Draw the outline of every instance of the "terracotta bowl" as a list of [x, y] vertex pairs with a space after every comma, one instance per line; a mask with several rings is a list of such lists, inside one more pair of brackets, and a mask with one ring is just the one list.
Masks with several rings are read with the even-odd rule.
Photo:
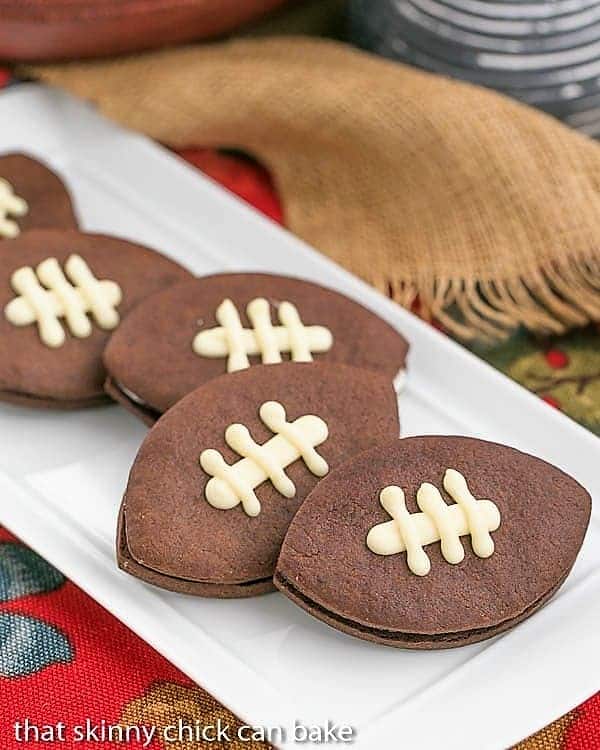
[[148, 49], [169, 44], [216, 36], [227, 32], [283, 4], [287, 0], [26, 0], [0, 0], [0, 59], [7, 61], [43, 61], [111, 55]]

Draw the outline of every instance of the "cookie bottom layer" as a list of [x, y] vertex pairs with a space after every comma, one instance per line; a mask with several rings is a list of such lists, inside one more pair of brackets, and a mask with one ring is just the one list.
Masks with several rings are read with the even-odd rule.
[[109, 376], [105, 381], [104, 388], [106, 395], [118, 403], [129, 412], [140, 419], [147, 425], [151, 427], [162, 416], [161, 412], [142, 402], [134, 399], [126, 393], [119, 383]]
[[316, 618], [335, 629], [358, 638], [388, 646], [399, 648], [428, 650], [452, 648], [483, 641], [510, 629], [533, 614], [553, 596], [563, 583], [569, 572], [560, 580], [558, 584], [537, 601], [532, 604], [518, 616], [491, 627], [437, 635], [406, 633], [373, 628], [352, 621], [326, 609], [303, 594], [284, 577], [276, 572], [274, 578], [274, 584], [281, 592], [297, 605]]
[[119, 568], [131, 575], [160, 588], [179, 593], [208, 598], [247, 598], [274, 591], [275, 587], [271, 578], [232, 584], [197, 581], [167, 575], [145, 566], [136, 560], [132, 555], [128, 547], [125, 518], [125, 513], [123, 509], [119, 513], [117, 536], [117, 560]]
[[110, 405], [111, 399], [105, 394], [99, 394], [90, 398], [67, 400], [40, 397], [29, 394], [10, 391], [4, 391], [0, 390], [0, 401], [14, 405], [23, 406], [40, 409], [53, 409], [62, 411], [96, 407]]

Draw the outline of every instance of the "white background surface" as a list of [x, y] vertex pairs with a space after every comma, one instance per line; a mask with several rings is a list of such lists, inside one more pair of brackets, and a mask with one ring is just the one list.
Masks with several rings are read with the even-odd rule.
[[354, 725], [358, 736], [353, 748], [386, 748], [488, 750], [507, 747], [565, 712], [600, 688], [600, 531], [598, 515], [600, 443], [598, 439], [267, 220], [152, 143], [107, 123], [84, 104], [32, 84], [0, 95], [0, 152], [22, 150], [43, 160], [61, 174], [72, 191], [84, 228], [125, 236], [161, 250], [199, 274], [230, 269], [263, 270], [301, 276], [338, 288], [370, 307], [406, 334], [411, 342], [409, 379], [400, 403], [403, 434], [467, 434], [503, 442], [539, 455], [574, 475], [594, 496], [594, 512], [583, 550], [564, 587], [546, 608], [511, 632], [482, 644], [441, 652], [405, 652], [352, 639], [311, 618], [278, 594], [235, 601], [193, 599], [152, 588], [120, 572], [113, 561], [116, 515], [130, 466], [146, 428], [117, 407], [61, 414], [0, 405], [0, 520], [216, 697], [250, 723], [273, 726], [332, 721]]

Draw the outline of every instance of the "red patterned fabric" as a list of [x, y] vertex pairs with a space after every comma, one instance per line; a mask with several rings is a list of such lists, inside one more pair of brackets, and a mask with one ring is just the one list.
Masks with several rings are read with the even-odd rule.
[[[0, 527], [0, 750], [16, 750], [24, 745], [15, 739], [13, 724], [26, 718], [40, 727], [61, 721], [72, 727], [89, 719], [94, 723], [145, 722], [159, 726], [177, 715], [214, 721], [217, 716], [236, 722], [227, 711], [90, 598]], [[276, 221], [283, 221], [283, 212], [267, 172], [243, 157], [220, 154], [210, 150], [185, 149], [180, 155]], [[600, 750], [600, 693], [520, 746], [524, 750]], [[527, 357], [540, 355], [541, 366], [558, 372], [569, 366], [568, 356], [558, 346], [540, 354], [527, 351]], [[76, 743], [71, 739], [64, 742], [47, 742], [39, 747], [70, 747], [119, 748], [124, 746], [114, 742]], [[225, 747], [219, 743], [184, 743], [172, 746], [179, 750]], [[540, 394], [550, 405], [560, 406], [558, 398], [548, 389]], [[8, 81], [8, 74], [0, 68], [0, 85]], [[138, 750], [143, 744], [134, 740], [126, 747]], [[154, 739], [149, 749], [160, 750], [163, 746]], [[254, 742], [242, 747], [258, 747]], [[235, 749], [237, 742], [226, 746]]]
[[564, 736], [564, 750], [600, 750], [600, 693], [597, 693], [595, 696], [587, 701], [578, 708], [575, 713], [575, 717], [569, 725]]
[[[89, 718], [94, 724], [118, 722], [126, 703], [146, 690], [149, 685], [158, 680], [167, 680], [186, 685], [193, 684], [167, 661], [71, 582], [65, 581], [52, 591], [21, 596], [0, 604], [0, 615], [9, 612], [26, 615], [47, 626], [52, 626], [62, 633], [70, 645], [71, 659], [66, 662], [52, 662], [51, 645], [42, 663], [35, 665], [35, 650], [31, 654], [31, 673], [0, 678], [0, 747], [4, 750], [16, 750], [24, 745], [16, 740], [13, 729], [14, 723], [29, 718], [30, 722], [39, 726], [63, 721], [70, 728]], [[0, 528], [0, 559], [3, 556], [2, 544], [16, 539]], [[0, 628], [0, 650], [6, 650], [10, 634]], [[103, 748], [116, 747], [114, 743], [94, 743], [93, 747]], [[143, 745], [134, 741], [127, 746], [134, 750], [140, 750]], [[70, 748], [70, 742], [60, 745]]]

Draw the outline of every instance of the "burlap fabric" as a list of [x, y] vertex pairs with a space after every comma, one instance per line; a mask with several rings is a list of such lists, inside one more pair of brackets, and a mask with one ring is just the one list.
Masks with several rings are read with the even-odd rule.
[[283, 200], [290, 229], [406, 307], [418, 300], [420, 314], [435, 318], [462, 339], [501, 339], [519, 324], [542, 334], [558, 333], [600, 318], [600, 146], [547, 116], [494, 93], [377, 58], [335, 41], [288, 37], [242, 40], [162, 51], [124, 59], [36, 68], [35, 75], [98, 103], [105, 114], [174, 147], [195, 144], [239, 148], [255, 156], [271, 170]]

